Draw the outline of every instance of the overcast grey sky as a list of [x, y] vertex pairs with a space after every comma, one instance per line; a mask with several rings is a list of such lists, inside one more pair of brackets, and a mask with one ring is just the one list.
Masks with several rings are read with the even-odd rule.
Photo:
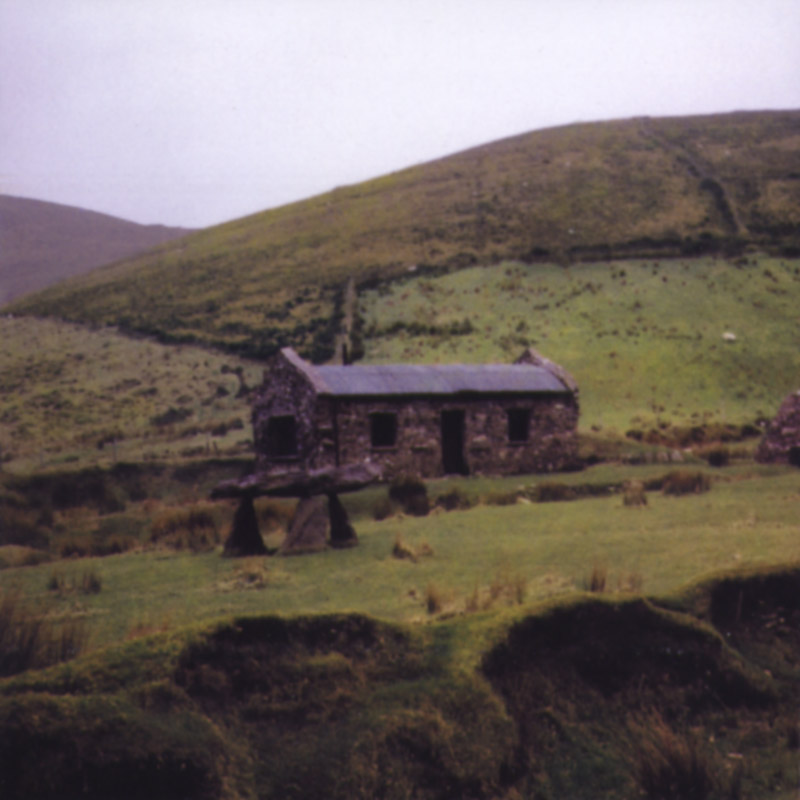
[[201, 227], [225, 221], [521, 132], [578, 121], [758, 109], [800, 108], [800, 0], [0, 0], [0, 192], [75, 205], [142, 222]]

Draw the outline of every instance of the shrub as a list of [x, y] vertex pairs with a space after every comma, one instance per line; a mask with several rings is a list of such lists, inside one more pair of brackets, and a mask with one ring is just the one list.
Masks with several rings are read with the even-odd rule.
[[625, 483], [623, 495], [623, 505], [629, 507], [638, 507], [647, 505], [647, 500], [644, 485], [641, 481], [636, 480], [632, 480]]
[[721, 445], [709, 449], [702, 454], [710, 466], [717, 467], [723, 467], [728, 465], [731, 455], [729, 448]]
[[435, 501], [435, 506], [442, 508], [447, 511], [471, 508], [475, 503], [457, 487], [437, 497]]
[[663, 477], [661, 488], [664, 494], [669, 495], [683, 495], [697, 493], [702, 493], [710, 490], [710, 480], [708, 476], [700, 472], [692, 472], [685, 470], [678, 470], [669, 473]]
[[406, 513], [416, 516], [424, 516], [429, 513], [430, 505], [425, 484], [419, 477], [411, 475], [402, 475], [394, 479], [389, 488], [389, 499], [400, 505]]
[[423, 495], [417, 495], [410, 497], [404, 505], [403, 508], [405, 512], [413, 516], [426, 516], [430, 511], [430, 503], [427, 494]]

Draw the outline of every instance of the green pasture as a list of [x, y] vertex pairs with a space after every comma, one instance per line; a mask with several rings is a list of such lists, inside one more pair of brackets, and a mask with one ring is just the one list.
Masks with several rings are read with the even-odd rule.
[[[347, 498], [361, 543], [356, 548], [304, 556], [224, 559], [218, 550], [197, 555], [156, 548], [100, 558], [84, 558], [2, 570], [3, 587], [18, 587], [29, 601], [47, 608], [52, 615], [86, 619], [94, 647], [102, 647], [148, 631], [167, 630], [210, 619], [257, 613], [300, 614], [354, 611], [389, 620], [422, 622], [442, 614], [461, 614], [487, 607], [536, 603], [550, 597], [565, 598], [584, 589], [594, 569], [605, 572], [607, 593], [643, 592], [649, 595], [665, 594], [706, 573], [746, 565], [781, 564], [800, 560], [800, 472], [788, 469], [744, 464], [716, 471], [706, 469], [712, 480], [710, 492], [677, 497], [649, 491], [647, 507], [625, 507], [620, 494], [562, 502], [487, 505], [493, 495], [538, 481], [458, 482], [463, 492], [485, 501], [470, 509], [447, 512], [437, 509], [425, 517], [394, 516], [380, 522], [371, 518], [371, 508], [385, 490], [377, 489]], [[574, 481], [605, 483], [626, 478], [646, 480], [669, 470], [665, 466], [600, 468], [569, 477]], [[77, 585], [86, 572], [98, 575], [103, 587], [96, 595], [48, 588], [56, 574], [67, 587]], [[392, 556], [397, 540], [420, 554], [416, 562]], [[442, 606], [432, 616], [427, 606], [430, 592], [436, 593]], [[279, 544], [281, 532], [264, 532], [269, 545]], [[432, 497], [452, 486], [429, 484]], [[229, 525], [231, 506], [223, 526]]]
[[424, 363], [513, 361], [530, 345], [571, 372], [580, 386], [581, 428], [621, 434], [632, 428], [642, 431], [715, 422], [741, 424], [772, 417], [783, 398], [800, 384], [799, 318], [800, 261], [754, 255], [732, 261], [708, 258], [662, 261], [623, 261], [562, 266], [509, 263], [490, 269], [475, 267], [436, 277], [414, 277], [360, 294], [368, 363], [414, 362]]

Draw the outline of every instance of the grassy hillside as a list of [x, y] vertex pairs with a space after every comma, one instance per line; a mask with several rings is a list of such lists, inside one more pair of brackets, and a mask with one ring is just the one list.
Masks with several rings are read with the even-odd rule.
[[[773, 416], [784, 397], [800, 385], [800, 357], [797, 350], [800, 260], [752, 254], [745, 257], [587, 262], [569, 266], [505, 262], [492, 269], [472, 267], [435, 276], [412, 272], [359, 293], [360, 334], [366, 362], [510, 362], [530, 345], [571, 370], [581, 389], [581, 430], [586, 436], [619, 437], [627, 433], [651, 444], [702, 445], [716, 438], [738, 438], [744, 425], [756, 436], [759, 421]], [[130, 338], [112, 330], [18, 316], [0, 319], [4, 348], [0, 355], [0, 456], [14, 472], [70, 465], [85, 467], [124, 461], [167, 461], [196, 457], [249, 456], [251, 442], [249, 398], [241, 391], [261, 382], [261, 364], [194, 345], [165, 345], [148, 338]]]
[[145, 462], [178, 460], [194, 457], [251, 455], [249, 404], [241, 391], [261, 381], [261, 367], [217, 352], [186, 346], [167, 347], [146, 339], [126, 337], [110, 329], [91, 330], [81, 326], [49, 320], [0, 317], [0, 464], [24, 472], [67, 465], [84, 467], [105, 466], [121, 461]]
[[112, 324], [161, 336], [166, 340], [211, 342], [244, 354], [261, 355], [287, 343], [324, 359], [340, 290], [350, 276], [359, 284], [403, 273], [412, 264], [452, 269], [473, 264], [492, 265], [509, 258], [530, 262], [640, 255], [661, 257], [738, 251], [747, 243], [796, 253], [800, 240], [800, 112], [767, 112], [670, 119], [643, 119], [567, 126], [518, 136], [206, 230], [142, 256], [97, 271], [11, 306], [12, 311]]
[[0, 195], [0, 238], [3, 244], [0, 254], [0, 306], [24, 294], [40, 290], [64, 279], [83, 274], [97, 267], [134, 255], [190, 233], [190, 229], [174, 228], [157, 225], [142, 225], [99, 213], [58, 204], [4, 195]]
[[575, 264], [567, 268], [546, 264], [530, 265], [508, 262], [493, 269], [474, 267], [439, 276], [407, 278], [360, 294], [366, 360], [372, 362], [511, 362], [529, 345], [569, 369], [581, 387], [581, 428], [585, 431], [637, 431], [643, 436], [669, 435], [669, 429], [715, 423], [740, 425], [773, 416], [784, 396], [800, 387], [800, 355], [797, 350], [800, 294], [800, 260], [753, 255], [732, 260], [713, 258], [614, 261]]

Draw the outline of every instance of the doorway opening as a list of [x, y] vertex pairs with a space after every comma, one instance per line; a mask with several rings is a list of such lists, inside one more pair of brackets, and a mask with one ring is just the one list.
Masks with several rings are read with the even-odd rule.
[[468, 469], [464, 453], [465, 427], [465, 410], [448, 410], [442, 412], [441, 417], [442, 459], [445, 474], [455, 474], [468, 475]]

